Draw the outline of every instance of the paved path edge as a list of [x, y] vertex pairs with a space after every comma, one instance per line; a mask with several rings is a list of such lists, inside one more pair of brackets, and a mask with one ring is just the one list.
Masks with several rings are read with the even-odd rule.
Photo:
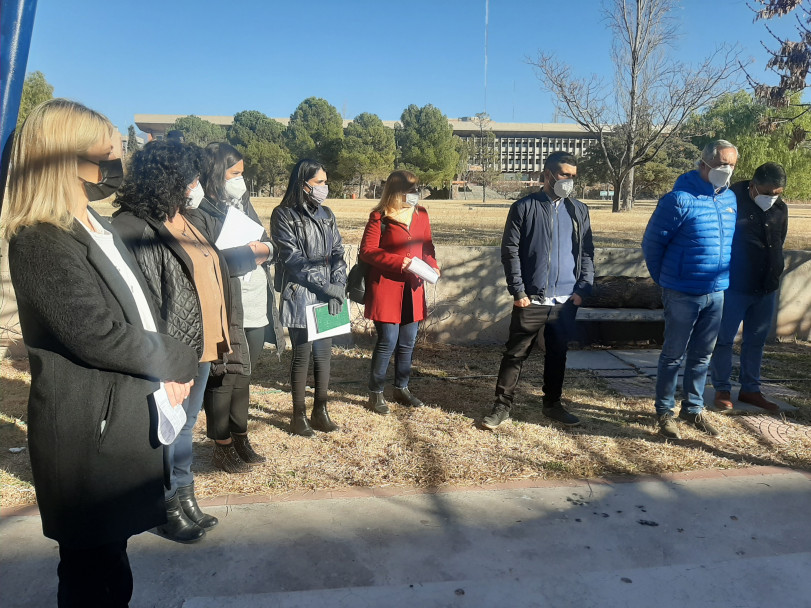
[[[708, 469], [647, 475], [610, 475], [603, 477], [579, 479], [526, 479], [475, 485], [446, 485], [435, 487], [394, 486], [372, 487], [351, 487], [339, 489], [297, 491], [278, 495], [256, 494], [230, 494], [200, 499], [199, 504], [203, 507], [226, 506], [354, 498], [381, 498], [427, 494], [545, 488], [576, 487], [588, 487], [592, 485], [607, 485], [656, 481], [666, 481], [671, 482], [774, 475], [801, 474], [811, 481], [811, 471], [777, 466], [754, 466], [741, 468], [721, 469]], [[0, 509], [0, 518], [28, 516], [39, 517], [39, 509], [35, 504]]]

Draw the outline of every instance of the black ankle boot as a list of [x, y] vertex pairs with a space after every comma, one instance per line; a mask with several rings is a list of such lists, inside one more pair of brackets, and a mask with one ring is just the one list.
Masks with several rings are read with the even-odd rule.
[[249, 471], [249, 466], [241, 460], [234, 447], [233, 441], [227, 444], [222, 444], [215, 441], [213, 453], [213, 464], [219, 469], [231, 474], [236, 473], [243, 473]]
[[313, 437], [315, 434], [311, 427], [306, 415], [306, 406], [302, 403], [299, 407], [294, 403], [291, 429], [293, 434], [305, 437]]
[[266, 458], [254, 451], [247, 435], [242, 435], [231, 433], [234, 447], [238, 455], [242, 461], [248, 464], [256, 464], [265, 462]]
[[382, 415], [386, 415], [390, 413], [390, 410], [384, 397], [383, 392], [376, 392], [372, 391], [370, 395], [368, 406], [374, 412]]
[[158, 532], [167, 539], [186, 544], [197, 542], [205, 535], [205, 530], [199, 526], [186, 515], [180, 504], [178, 493], [165, 503], [166, 507], [167, 523], [157, 528]]
[[413, 395], [407, 387], [399, 388], [395, 387], [394, 389], [393, 398], [396, 403], [410, 407], [420, 407], [425, 406], [423, 402]]
[[320, 400], [316, 399], [314, 405], [310, 420], [312, 428], [324, 432], [332, 432], [340, 429], [340, 427], [332, 421], [327, 410], [327, 404], [326, 400]]
[[177, 488], [177, 495], [181, 507], [186, 516], [200, 527], [206, 530], [213, 528], [219, 523], [216, 517], [203, 513], [197, 502], [194, 490], [194, 483], [188, 486]]

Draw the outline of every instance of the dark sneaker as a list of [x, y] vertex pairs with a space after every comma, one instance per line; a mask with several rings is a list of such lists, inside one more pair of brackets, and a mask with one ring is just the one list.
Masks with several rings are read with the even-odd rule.
[[721, 435], [718, 429], [711, 424], [705, 412], [700, 412], [696, 414], [692, 414], [687, 412], [681, 412], [679, 415], [680, 418], [693, 424], [698, 429], [714, 437]]
[[402, 405], [410, 407], [421, 407], [425, 404], [412, 394], [408, 388], [408, 387], [401, 388], [395, 387], [393, 394], [393, 400]]
[[481, 423], [484, 428], [489, 430], [493, 430], [505, 422], [510, 421], [509, 408], [500, 404], [494, 406], [492, 412], [483, 418]]
[[659, 428], [659, 434], [665, 437], [673, 439], [681, 439], [676, 421], [672, 412], [667, 412], [657, 416], [657, 421]]
[[543, 415], [549, 418], [559, 422], [567, 426], [576, 426], [580, 424], [579, 418], [564, 409], [560, 401], [557, 401], [552, 403], [543, 405], [542, 410]]

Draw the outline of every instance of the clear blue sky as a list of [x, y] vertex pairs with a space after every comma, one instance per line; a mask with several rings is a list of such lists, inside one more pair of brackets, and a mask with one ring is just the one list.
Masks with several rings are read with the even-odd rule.
[[[484, 109], [484, 0], [309, 0], [304, 2], [268, 0], [39, 0], [27, 71], [41, 70], [55, 89], [55, 95], [76, 99], [108, 115], [124, 133], [136, 113], [230, 115], [242, 110], [259, 110], [272, 117], [286, 117], [308, 96], [324, 97], [349, 119], [366, 110], [386, 120], [396, 120], [407, 105], [432, 103], [450, 117], [470, 116]], [[556, 52], [573, 67], [573, 75], [611, 75], [610, 36], [600, 12], [600, 0], [490, 0], [487, 110], [495, 121], [548, 122], [555, 120], [553, 103], [524, 59], [543, 49]], [[718, 43], [739, 43], [743, 60], [754, 59], [750, 73], [775, 81], [763, 72], [768, 58], [759, 41], [770, 39], [762, 23], [752, 24], [753, 14], [744, 0], [683, 0], [676, 14], [683, 35], [674, 42], [673, 52], [686, 61], [698, 61]], [[791, 31], [792, 16], [772, 25], [780, 32]]]

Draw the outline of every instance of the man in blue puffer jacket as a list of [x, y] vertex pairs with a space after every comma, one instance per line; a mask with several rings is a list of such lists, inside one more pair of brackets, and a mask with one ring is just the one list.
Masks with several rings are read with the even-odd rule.
[[731, 248], [737, 213], [736, 195], [729, 189], [730, 178], [738, 158], [737, 148], [726, 140], [717, 140], [705, 145], [697, 169], [679, 176], [671, 192], [662, 197], [650, 219], [643, 238], [642, 246], [650, 276], [662, 287], [665, 318], [665, 337], [658, 365], [655, 404], [659, 433], [666, 437], [680, 439], [680, 434], [674, 416], [674, 397], [680, 365], [686, 359], [680, 417], [713, 437], [719, 434], [704, 413], [703, 395], [709, 362], [719, 330], [723, 309], [724, 290], [728, 289]]

